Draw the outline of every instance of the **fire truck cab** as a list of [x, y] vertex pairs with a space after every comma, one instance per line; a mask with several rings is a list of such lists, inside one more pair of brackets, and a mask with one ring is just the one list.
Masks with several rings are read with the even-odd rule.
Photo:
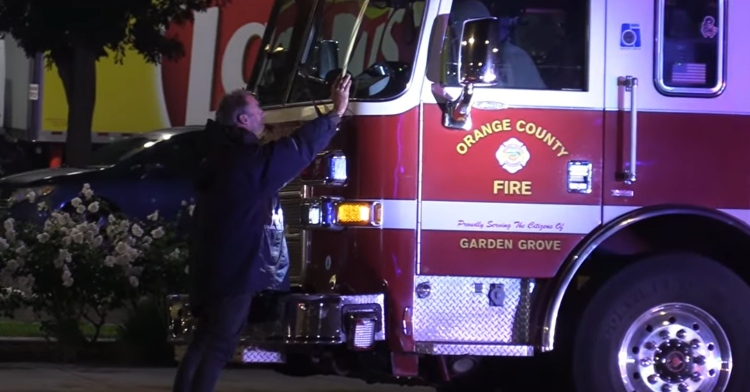
[[[237, 360], [247, 363], [317, 363], [319, 370], [371, 379], [426, 382], [442, 390], [511, 388], [502, 363], [520, 363], [517, 357], [540, 357], [571, 379], [575, 391], [750, 391], [750, 373], [735, 369], [750, 364], [750, 313], [743, 308], [750, 302], [750, 97], [749, 2], [722, 0], [277, 0], [248, 87], [259, 95], [271, 136], [280, 137], [330, 107], [328, 82], [345, 68], [353, 77], [350, 110], [332, 144], [300, 177], [282, 189], [293, 290], [259, 292]], [[186, 295], [170, 296], [171, 336], [180, 356], [193, 324]]]

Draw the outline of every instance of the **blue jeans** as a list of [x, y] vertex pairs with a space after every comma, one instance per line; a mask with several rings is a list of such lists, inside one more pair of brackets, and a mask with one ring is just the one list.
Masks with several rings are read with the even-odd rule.
[[173, 392], [213, 392], [223, 369], [234, 353], [242, 333], [246, 326], [252, 300], [253, 294], [242, 295], [219, 298], [205, 303], [198, 311], [196, 327], [186, 353], [179, 365], [173, 387]]

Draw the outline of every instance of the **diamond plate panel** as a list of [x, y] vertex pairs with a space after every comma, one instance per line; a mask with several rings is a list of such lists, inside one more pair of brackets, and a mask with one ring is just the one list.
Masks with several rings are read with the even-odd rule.
[[248, 346], [241, 349], [240, 359], [241, 363], [285, 363], [285, 357], [283, 353], [276, 351], [269, 350], [259, 347]]
[[[230, 362], [235, 364], [256, 363], [285, 363], [285, 356], [282, 352], [270, 350], [268, 350], [254, 346], [250, 346], [238, 345], [235, 350]], [[180, 362], [186, 353], [187, 349], [187, 345], [183, 344], [178, 344], [174, 346], [174, 357], [175, 361]]]
[[421, 354], [436, 355], [463, 356], [469, 355], [488, 356], [514, 356], [518, 357], [533, 356], [534, 352], [533, 346], [519, 345], [480, 344], [453, 344], [431, 343], [424, 342], [416, 344], [416, 351]]
[[[523, 344], [529, 343], [530, 315], [530, 297], [533, 291], [534, 281], [529, 279], [457, 277], [447, 276], [423, 276], [415, 276], [414, 284], [416, 289], [421, 284], [429, 284], [429, 290], [420, 290], [421, 296], [414, 294], [413, 325], [415, 342], [482, 343]], [[497, 297], [503, 306], [490, 306], [490, 289], [491, 285], [501, 285], [502, 291]]]

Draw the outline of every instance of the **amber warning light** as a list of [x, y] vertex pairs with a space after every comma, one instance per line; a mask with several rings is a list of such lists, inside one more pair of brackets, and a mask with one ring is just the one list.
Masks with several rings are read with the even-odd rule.
[[303, 226], [307, 228], [338, 229], [342, 229], [346, 227], [381, 227], [383, 212], [381, 203], [377, 201], [345, 200], [341, 198], [331, 197], [322, 197], [318, 198], [305, 200], [302, 205], [301, 217]]

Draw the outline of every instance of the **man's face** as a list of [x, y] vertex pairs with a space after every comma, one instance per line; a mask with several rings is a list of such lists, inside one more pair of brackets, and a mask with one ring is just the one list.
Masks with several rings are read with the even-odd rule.
[[247, 106], [237, 120], [242, 127], [257, 134], [263, 131], [264, 127], [264, 113], [262, 109], [260, 109], [258, 101], [252, 96], [246, 96]]

